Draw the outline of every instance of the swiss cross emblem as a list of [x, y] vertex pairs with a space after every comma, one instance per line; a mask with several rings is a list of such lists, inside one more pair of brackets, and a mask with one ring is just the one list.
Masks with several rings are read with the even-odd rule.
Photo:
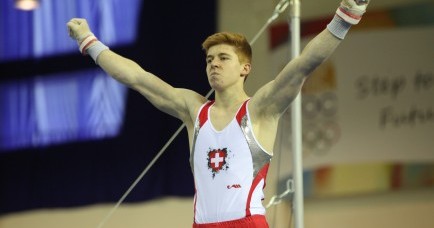
[[222, 148], [224, 149], [214, 149], [209, 151], [207, 161], [208, 159], [208, 167], [212, 172], [212, 177], [214, 178], [216, 174], [217, 173], [221, 170], [226, 170], [228, 167], [226, 160], [228, 154], [227, 152], [227, 148]]

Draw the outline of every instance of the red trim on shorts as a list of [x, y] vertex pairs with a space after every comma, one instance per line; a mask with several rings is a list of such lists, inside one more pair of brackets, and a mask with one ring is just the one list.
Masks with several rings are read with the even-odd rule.
[[254, 216], [250, 216], [240, 219], [222, 222], [199, 224], [194, 223], [192, 227], [195, 228], [269, 228], [268, 224], [264, 215], [252, 215]]

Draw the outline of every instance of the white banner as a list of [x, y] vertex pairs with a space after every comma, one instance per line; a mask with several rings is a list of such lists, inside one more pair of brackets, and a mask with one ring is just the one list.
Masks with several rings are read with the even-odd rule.
[[[331, 58], [316, 71], [305, 85], [302, 95], [303, 111], [303, 167], [308, 169], [320, 166], [343, 163], [390, 162], [434, 162], [434, 27], [409, 28], [392, 28], [377, 30], [352, 31], [341, 44]], [[281, 152], [286, 164], [291, 164], [291, 138], [290, 117], [288, 113], [281, 122], [282, 135], [276, 141], [275, 154]], [[273, 63], [276, 75], [288, 59], [289, 47], [281, 47], [273, 52]]]

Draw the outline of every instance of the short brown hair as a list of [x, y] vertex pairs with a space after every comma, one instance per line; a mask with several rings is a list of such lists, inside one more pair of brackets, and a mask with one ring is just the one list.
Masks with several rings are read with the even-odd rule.
[[212, 35], [206, 38], [204, 42], [202, 44], [202, 49], [207, 53], [210, 47], [221, 44], [225, 44], [233, 46], [235, 48], [235, 52], [238, 56], [240, 62], [243, 63], [251, 63], [252, 57], [252, 50], [250, 45], [246, 39], [244, 35], [236, 33], [228, 32], [220, 32]]

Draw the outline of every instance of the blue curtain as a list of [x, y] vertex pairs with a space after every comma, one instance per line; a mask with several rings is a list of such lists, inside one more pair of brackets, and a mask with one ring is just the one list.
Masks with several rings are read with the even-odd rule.
[[[95, 69], [65, 73], [59, 73], [47, 76], [36, 75], [32, 77], [17, 81], [0, 83], [0, 152], [17, 148], [42, 146], [69, 141], [82, 140], [114, 136], [118, 133], [122, 125], [126, 98], [126, 88], [106, 75], [102, 70], [95, 65]], [[50, 0], [41, 1], [39, 9], [29, 12], [14, 9], [13, 1], [0, 1], [0, 62], [13, 61], [19, 61], [23, 59], [37, 59], [69, 53], [75, 53], [79, 54], [77, 44], [68, 37], [66, 24], [71, 18], [78, 17], [86, 18], [96, 36], [111, 47], [133, 43], [136, 35], [140, 5], [140, 0], [64, 0], [60, 1]]]
[[98, 38], [110, 46], [122, 44], [127, 44], [133, 42], [136, 36], [139, 12], [141, 1], [137, 0], [64, 0], [60, 1], [50, 0], [41, 0], [40, 7], [33, 11], [22, 11], [15, 8], [13, 0], [0, 1], [0, 61], [12, 60], [26, 58], [33, 58], [42, 57], [70, 52], [76, 52], [78, 49], [76, 44], [68, 36], [66, 24], [71, 18], [78, 17], [86, 18], [91, 26], [92, 30]]
[[117, 135], [122, 123], [126, 94], [126, 88], [105, 75], [99, 69], [94, 70], [59, 74], [18, 81], [0, 84], [0, 103], [3, 109], [0, 115], [1, 127], [1, 148], [5, 150], [33, 146], [42, 146], [74, 140], [83, 140]]

